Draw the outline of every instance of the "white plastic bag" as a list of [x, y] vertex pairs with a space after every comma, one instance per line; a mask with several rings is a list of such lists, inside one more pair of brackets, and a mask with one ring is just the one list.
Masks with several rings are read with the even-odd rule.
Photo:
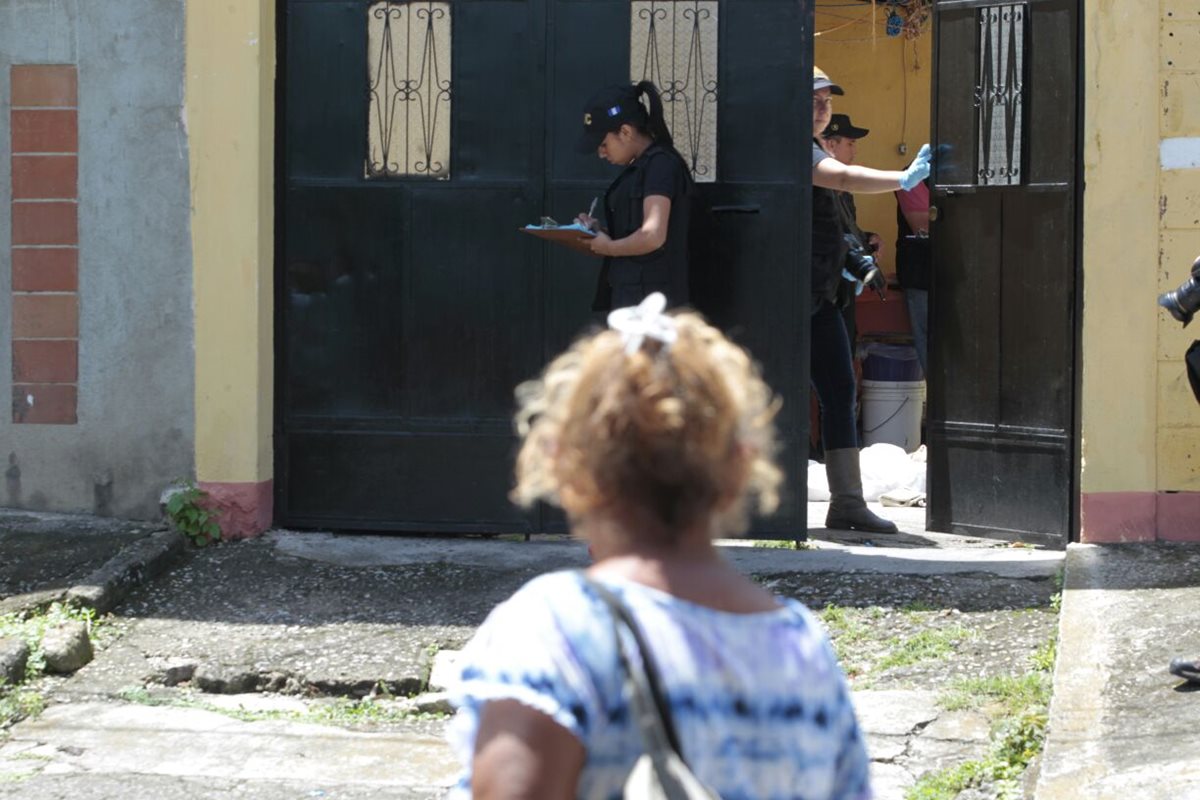
[[875, 502], [883, 494], [896, 489], [908, 489], [921, 492], [925, 491], [924, 465], [915, 463], [902, 448], [891, 444], [879, 443], [863, 449], [860, 454], [860, 465], [864, 499]]
[[830, 498], [827, 476], [824, 465], [813, 460], [809, 460], [807, 472], [808, 502], [828, 502]]

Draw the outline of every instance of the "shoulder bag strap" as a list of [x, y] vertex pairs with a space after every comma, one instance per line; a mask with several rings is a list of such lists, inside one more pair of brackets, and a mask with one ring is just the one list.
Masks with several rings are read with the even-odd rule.
[[[680, 759], [685, 761], [667, 704], [661, 688], [661, 682], [656, 665], [643, 636], [629, 609], [606, 587], [581, 572], [582, 578], [608, 608], [613, 618], [619, 660], [634, 689], [635, 713], [639, 728], [647, 746], [663, 745], [670, 748]], [[621, 626], [630, 632], [640, 654], [640, 668], [629, 659], [620, 631]]]

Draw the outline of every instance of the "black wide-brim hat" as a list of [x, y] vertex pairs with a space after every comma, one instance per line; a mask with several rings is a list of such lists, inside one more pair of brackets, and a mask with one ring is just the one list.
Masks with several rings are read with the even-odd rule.
[[609, 133], [618, 130], [622, 124], [630, 124], [636, 127], [644, 127], [648, 118], [648, 113], [640, 101], [637, 89], [632, 86], [613, 85], [602, 89], [593, 96], [585, 106], [583, 117], [583, 131], [577, 145], [579, 153], [595, 153], [603, 139]]

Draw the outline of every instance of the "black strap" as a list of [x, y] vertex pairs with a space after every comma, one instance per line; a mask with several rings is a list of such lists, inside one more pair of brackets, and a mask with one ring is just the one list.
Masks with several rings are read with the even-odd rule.
[[[658, 715], [661, 726], [668, 743], [677, 756], [686, 763], [675, 729], [669, 707], [665, 700], [657, 667], [646, 642], [637, 624], [628, 608], [606, 587], [581, 572], [582, 579], [609, 609], [614, 619], [614, 629], [618, 624], [624, 626], [632, 636], [640, 654], [641, 672]], [[624, 671], [636, 680], [635, 668], [626, 655], [618, 629], [617, 634], [617, 651]]]
[[1200, 402], [1200, 339], [1193, 342], [1186, 352], [1185, 358], [1186, 366], [1190, 384], [1198, 402]]

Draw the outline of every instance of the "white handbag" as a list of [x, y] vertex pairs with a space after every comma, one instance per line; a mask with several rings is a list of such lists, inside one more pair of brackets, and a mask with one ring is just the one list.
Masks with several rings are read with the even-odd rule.
[[[625, 691], [643, 741], [645, 752], [637, 761], [624, 786], [623, 797], [635, 800], [720, 800], [719, 795], [704, 785], [692, 772], [683, 756], [662, 691], [656, 665], [636, 623], [626, 606], [608, 589], [585, 575], [584, 580], [610, 610], [613, 622], [619, 660], [622, 668]], [[635, 663], [629, 658], [621, 631], [622, 626], [631, 634], [641, 658]]]

